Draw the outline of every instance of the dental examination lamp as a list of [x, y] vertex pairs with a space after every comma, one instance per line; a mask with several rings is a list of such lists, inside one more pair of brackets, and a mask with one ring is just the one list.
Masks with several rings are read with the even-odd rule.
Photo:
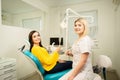
[[65, 50], [69, 49], [68, 48], [68, 44], [67, 46], [68, 42], [68, 21], [70, 18], [74, 18], [77, 17], [75, 18], [80, 17], [90, 18], [91, 22], [93, 21], [93, 17], [91, 16], [81, 16], [81, 15], [70, 8], [68, 8], [67, 10], [66, 8], [65, 16], [60, 25], [62, 29], [66, 29], [66, 36], [65, 34], [66, 38], [66, 39], [65, 43], [66, 42], [65, 46]]

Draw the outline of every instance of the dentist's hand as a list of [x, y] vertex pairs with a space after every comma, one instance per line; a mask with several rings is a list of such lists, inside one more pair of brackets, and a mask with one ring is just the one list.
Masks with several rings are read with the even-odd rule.
[[71, 76], [70, 77], [69, 76], [67, 80], [73, 80], [74, 78], [75, 77]]
[[68, 50], [64, 53], [69, 56], [73, 56], [72, 51], [70, 50]]

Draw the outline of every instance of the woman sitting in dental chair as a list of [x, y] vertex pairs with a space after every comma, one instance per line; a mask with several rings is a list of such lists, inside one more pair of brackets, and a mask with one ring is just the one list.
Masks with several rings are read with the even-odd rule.
[[54, 73], [58, 72], [72, 68], [72, 61], [69, 61], [59, 60], [59, 57], [60, 45], [53, 53], [49, 54], [47, 50], [42, 46], [41, 42], [41, 38], [39, 32], [33, 30], [33, 32], [32, 30], [29, 34], [30, 49], [30, 51], [38, 58], [42, 65], [46, 73]]

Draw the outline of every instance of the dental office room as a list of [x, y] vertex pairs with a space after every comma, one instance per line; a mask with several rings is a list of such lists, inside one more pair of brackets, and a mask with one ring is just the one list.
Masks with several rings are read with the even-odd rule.
[[[40, 37], [42, 41], [42, 45], [50, 52], [56, 49], [59, 45], [60, 42], [61, 44], [61, 50], [59, 56], [60, 59], [71, 61], [74, 59], [65, 54], [66, 49], [71, 49], [73, 43], [76, 38], [76, 35], [73, 29], [74, 24], [74, 20], [78, 18], [78, 17], [82, 17], [86, 19], [88, 22], [88, 34], [94, 42], [94, 46], [92, 48], [92, 57], [91, 55], [92, 68], [95, 75], [95, 79], [84, 79], [87, 80], [120, 80], [120, 65], [119, 61], [120, 51], [120, 34], [120, 0], [0, 0], [0, 8], [1, 10], [0, 15], [1, 13], [0, 20], [0, 80], [57, 80], [68, 72], [68, 70], [51, 74], [44, 74], [45, 72], [41, 64], [37, 58], [33, 58], [33, 56], [29, 50], [30, 46], [30, 44], [28, 38], [30, 31], [35, 30], [39, 32], [40, 33]], [[68, 79], [70, 80], [84, 80], [79, 78], [79, 79]], [[27, 51], [29, 52], [24, 52]]]

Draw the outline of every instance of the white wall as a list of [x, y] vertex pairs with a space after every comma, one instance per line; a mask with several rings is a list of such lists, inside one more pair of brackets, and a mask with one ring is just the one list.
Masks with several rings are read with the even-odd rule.
[[114, 45], [115, 50], [114, 55], [115, 53], [114, 57], [116, 61], [115, 63], [115, 67], [117, 72], [120, 78], [120, 61], [119, 63], [120, 55], [120, 30], [119, 32], [120, 28], [120, 4], [115, 14], [115, 47]]

